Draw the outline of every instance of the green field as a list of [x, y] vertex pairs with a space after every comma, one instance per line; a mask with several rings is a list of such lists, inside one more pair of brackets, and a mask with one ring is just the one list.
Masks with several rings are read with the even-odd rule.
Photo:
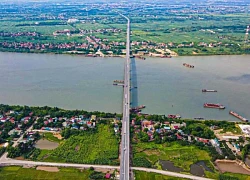
[[60, 143], [62, 140], [59, 139], [53, 135], [53, 133], [48, 132], [46, 133], [42, 133], [42, 138], [47, 139], [47, 140], [52, 142], [56, 142]]
[[205, 161], [210, 161], [211, 158], [207, 152], [203, 150], [201, 150], [194, 146], [183, 146], [175, 142], [173, 143], [156, 144], [153, 142], [151, 143], [141, 143], [135, 144], [133, 148], [134, 152], [134, 157], [143, 157], [150, 161], [152, 165], [157, 165], [158, 161], [161, 160], [167, 160], [173, 162], [175, 166], [183, 168], [186, 172], [190, 170], [190, 165], [202, 160]]
[[134, 171], [135, 179], [136, 180], [184, 180], [184, 178], [171, 177], [169, 176], [159, 174], [155, 173], [151, 173], [140, 171]]
[[17, 166], [12, 166], [8, 167], [1, 167], [0, 170], [0, 179], [3, 180], [17, 180], [15, 179], [22, 180], [35, 180], [39, 179], [57, 180], [57, 179], [64, 180], [70, 179], [81, 180], [85, 180], [89, 179], [90, 171], [88, 170], [81, 170], [70, 168], [60, 168], [60, 171], [58, 172], [49, 172], [45, 171], [37, 170], [33, 168], [24, 168]]
[[62, 141], [59, 147], [54, 150], [50, 151], [42, 151], [42, 156], [41, 153], [37, 159], [45, 161], [68, 162], [72, 163], [103, 164], [109, 164], [116, 165], [119, 163], [118, 158], [118, 140], [115, 136], [112, 129], [107, 125], [100, 124], [96, 133], [87, 133], [87, 132], [83, 135], [73, 136], [66, 140]]

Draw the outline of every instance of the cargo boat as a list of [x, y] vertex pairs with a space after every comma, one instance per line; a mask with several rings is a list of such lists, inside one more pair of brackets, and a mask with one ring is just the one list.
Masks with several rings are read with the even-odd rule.
[[202, 92], [217, 92], [217, 90], [212, 90], [202, 89]]
[[212, 108], [221, 109], [225, 109], [225, 106], [219, 104], [205, 103], [204, 106], [204, 108]]
[[229, 111], [229, 115], [230, 114], [237, 118], [241, 120], [241, 121], [248, 122], [249, 120], [241, 116], [237, 113], [233, 111]]
[[183, 66], [190, 68], [194, 68], [194, 66], [186, 63], [183, 63]]

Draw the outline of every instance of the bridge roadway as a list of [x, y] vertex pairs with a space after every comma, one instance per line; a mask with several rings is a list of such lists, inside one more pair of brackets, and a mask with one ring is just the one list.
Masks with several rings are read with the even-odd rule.
[[126, 53], [126, 57], [124, 69], [124, 80], [123, 105], [123, 109], [122, 128], [121, 146], [120, 152], [121, 150], [120, 163], [120, 180], [129, 180], [130, 178], [130, 19], [124, 15], [120, 14], [122, 16], [127, 19], [127, 34]]

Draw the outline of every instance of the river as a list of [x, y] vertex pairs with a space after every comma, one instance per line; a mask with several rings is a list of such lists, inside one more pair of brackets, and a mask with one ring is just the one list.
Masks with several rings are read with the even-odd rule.
[[[184, 118], [204, 117], [205, 119], [238, 120], [229, 115], [229, 110], [234, 110], [246, 118], [250, 118], [250, 56], [243, 55], [241, 56], [221, 56], [177, 57], [168, 59], [156, 58], [149, 58], [145, 61], [141, 60], [136, 60], [136, 67], [138, 99], [139, 104], [143, 104], [147, 106], [143, 112], [147, 113], [164, 114], [180, 114]], [[122, 108], [122, 88], [113, 86], [112, 83], [114, 79], [123, 79], [124, 58], [89, 58], [81, 56], [46, 54], [0, 53], [0, 103], [5, 104], [12, 104], [42, 106], [46, 105], [51, 106], [55, 106], [68, 109], [84, 109], [90, 111], [96, 110], [110, 112], [121, 112]], [[226, 110], [210, 109], [206, 109], [202, 107], [205, 102], [220, 103], [226, 106]], [[201, 93], [202, 88], [219, 90], [217, 93]], [[193, 69], [187, 68], [182, 65], [184, 62], [196, 66]]]

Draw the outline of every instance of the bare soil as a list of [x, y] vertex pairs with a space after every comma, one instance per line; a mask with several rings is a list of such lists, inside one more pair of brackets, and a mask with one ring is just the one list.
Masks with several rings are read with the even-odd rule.
[[60, 145], [58, 143], [49, 141], [45, 139], [43, 139], [39, 140], [36, 144], [36, 147], [40, 149], [52, 150], [58, 147]]
[[63, 139], [60, 133], [55, 133], [52, 135], [60, 140], [62, 140]]
[[41, 170], [49, 172], [59, 172], [59, 171], [58, 167], [53, 167], [41, 166], [37, 166], [36, 170]]
[[216, 164], [221, 173], [228, 172], [234, 173], [245, 174], [250, 175], [250, 171], [249, 171], [245, 169], [241, 166], [239, 165], [235, 162], [216, 162]]

